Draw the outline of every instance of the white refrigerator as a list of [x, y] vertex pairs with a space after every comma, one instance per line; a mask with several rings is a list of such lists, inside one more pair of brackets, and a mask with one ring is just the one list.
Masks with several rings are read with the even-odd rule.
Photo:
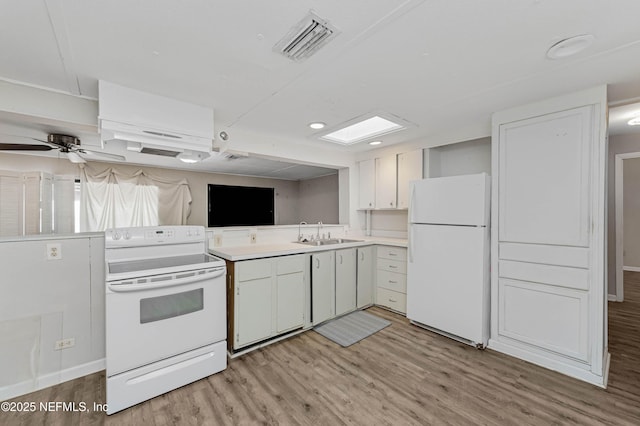
[[407, 317], [415, 324], [480, 348], [488, 344], [490, 325], [490, 237], [489, 233], [490, 215], [490, 177], [485, 173], [479, 174], [427, 179], [411, 182], [409, 211], [407, 283]]

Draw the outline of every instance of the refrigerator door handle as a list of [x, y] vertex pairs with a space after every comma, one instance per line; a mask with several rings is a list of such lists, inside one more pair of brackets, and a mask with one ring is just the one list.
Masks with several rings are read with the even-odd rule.
[[409, 263], [413, 263], [413, 232], [414, 226], [410, 222], [409, 226], [408, 247], [408, 251]]
[[415, 183], [411, 185], [411, 191], [409, 199], [409, 207], [408, 205], [409, 218], [408, 216], [409, 223], [413, 223], [413, 202], [415, 195], [415, 187], [416, 187]]

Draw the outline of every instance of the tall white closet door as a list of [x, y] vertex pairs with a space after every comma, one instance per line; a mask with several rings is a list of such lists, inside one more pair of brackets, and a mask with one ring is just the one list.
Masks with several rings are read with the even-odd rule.
[[494, 115], [493, 153], [494, 167], [494, 189], [492, 220], [492, 334], [490, 347], [599, 385], [605, 385], [603, 358], [606, 354], [604, 290], [604, 165], [606, 160], [605, 129], [606, 87], [589, 91]]

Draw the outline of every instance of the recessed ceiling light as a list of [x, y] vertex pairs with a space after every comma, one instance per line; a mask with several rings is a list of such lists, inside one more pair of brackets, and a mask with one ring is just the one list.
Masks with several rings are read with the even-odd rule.
[[405, 126], [382, 117], [376, 115], [322, 136], [321, 139], [344, 144], [351, 144], [393, 132], [405, 129]]
[[628, 121], [628, 125], [633, 126], [640, 125], [640, 116], [638, 116]]
[[327, 125], [323, 122], [313, 122], [309, 124], [309, 127], [313, 129], [321, 129], [325, 127]]
[[381, 141], [372, 141], [368, 143], [370, 144], [368, 145], [379, 145], [383, 142]]
[[582, 51], [591, 45], [595, 38], [592, 34], [585, 34], [562, 40], [556, 43], [549, 48], [546, 55], [550, 59], [559, 59], [572, 56]]

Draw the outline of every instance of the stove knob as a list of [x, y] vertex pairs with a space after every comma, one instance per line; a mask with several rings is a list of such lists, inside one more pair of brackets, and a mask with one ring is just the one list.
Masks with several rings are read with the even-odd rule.
[[131, 237], [132, 236], [128, 233], [130, 232], [125, 232], [124, 237], [124, 239], [129, 240]]
[[189, 230], [186, 231], [186, 236], [189, 237], [191, 236], [191, 231]]
[[113, 239], [115, 240], [119, 240], [121, 236], [118, 232], [115, 232], [113, 235]]

